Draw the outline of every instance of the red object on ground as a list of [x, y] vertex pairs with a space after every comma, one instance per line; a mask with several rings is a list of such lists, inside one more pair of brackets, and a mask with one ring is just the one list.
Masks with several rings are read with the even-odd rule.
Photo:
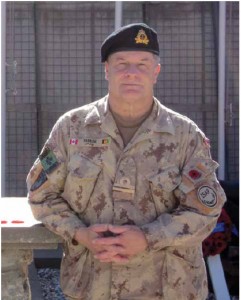
[[14, 220], [10, 222], [13, 224], [20, 224], [24, 223], [24, 221], [18, 220]]

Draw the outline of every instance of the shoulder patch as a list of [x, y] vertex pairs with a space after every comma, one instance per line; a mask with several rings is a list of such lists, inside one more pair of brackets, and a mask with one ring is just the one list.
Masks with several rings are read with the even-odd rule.
[[201, 203], [208, 207], [213, 208], [217, 203], [217, 197], [216, 193], [213, 188], [209, 187], [211, 186], [204, 185], [200, 187], [197, 192], [198, 199], [202, 202]]
[[42, 186], [47, 180], [47, 178], [46, 174], [44, 170], [41, 171], [41, 172], [34, 183], [33, 184], [30, 189], [31, 192], [32, 190], [32, 192], [36, 190]]
[[59, 164], [55, 155], [52, 150], [51, 150], [47, 147], [45, 147], [39, 156], [39, 158], [41, 162], [43, 168], [46, 173], [49, 174], [56, 169]]

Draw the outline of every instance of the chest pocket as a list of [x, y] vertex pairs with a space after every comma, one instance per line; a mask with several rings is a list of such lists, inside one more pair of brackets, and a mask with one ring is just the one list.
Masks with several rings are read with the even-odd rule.
[[95, 186], [97, 180], [102, 168], [87, 157], [80, 154], [75, 154], [77, 155], [72, 156], [68, 165], [68, 170], [69, 172], [66, 181], [63, 194], [62, 195], [64, 198], [77, 213], [83, 213], [87, 206], [90, 198]]
[[167, 168], [156, 174], [156, 173], [148, 175], [148, 180], [150, 184], [151, 193], [156, 207], [157, 214], [160, 215], [161, 213], [168, 212], [177, 207], [178, 203], [176, 198], [173, 192], [178, 185], [179, 185], [181, 181], [181, 177], [179, 169], [175, 166], [172, 166]]

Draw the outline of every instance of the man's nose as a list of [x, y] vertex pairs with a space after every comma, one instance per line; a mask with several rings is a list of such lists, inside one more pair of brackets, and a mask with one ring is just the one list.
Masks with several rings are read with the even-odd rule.
[[139, 71], [136, 65], [134, 65], [130, 64], [127, 69], [126, 71], [126, 75], [136, 75], [140, 72]]

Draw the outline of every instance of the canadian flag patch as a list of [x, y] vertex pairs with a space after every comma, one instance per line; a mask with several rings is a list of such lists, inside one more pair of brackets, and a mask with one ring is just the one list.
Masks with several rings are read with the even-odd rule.
[[71, 139], [70, 140], [70, 144], [73, 145], [77, 145], [78, 143], [78, 139], [73, 138]]

